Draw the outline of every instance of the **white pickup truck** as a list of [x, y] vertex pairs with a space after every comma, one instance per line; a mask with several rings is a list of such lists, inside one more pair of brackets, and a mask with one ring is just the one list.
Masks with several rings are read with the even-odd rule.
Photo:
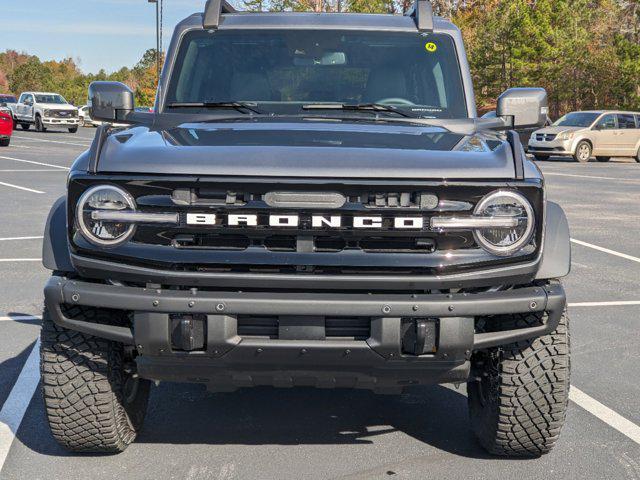
[[22, 129], [27, 130], [34, 124], [36, 130], [42, 132], [52, 127], [57, 127], [66, 128], [71, 133], [77, 132], [79, 123], [78, 114], [78, 109], [69, 103], [60, 95], [55, 93], [37, 92], [25, 92], [21, 94], [19, 99], [13, 110], [16, 123], [20, 125]]

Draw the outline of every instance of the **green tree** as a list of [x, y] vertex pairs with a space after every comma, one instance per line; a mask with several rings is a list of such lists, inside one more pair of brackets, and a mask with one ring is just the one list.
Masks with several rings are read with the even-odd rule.
[[18, 66], [8, 75], [9, 85], [12, 92], [19, 92], [31, 90], [42, 90], [48, 71], [43, 65], [37, 57], [31, 57], [27, 62]]

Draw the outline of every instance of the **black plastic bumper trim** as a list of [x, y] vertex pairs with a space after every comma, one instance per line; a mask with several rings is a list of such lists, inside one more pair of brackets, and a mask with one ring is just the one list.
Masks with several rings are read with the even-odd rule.
[[365, 294], [237, 292], [182, 291], [109, 285], [72, 280], [53, 275], [45, 287], [45, 302], [56, 323], [63, 327], [128, 344], [133, 344], [133, 333], [125, 328], [78, 321], [64, 317], [60, 304], [72, 304], [141, 312], [151, 312], [163, 314], [176, 313], [198, 313], [231, 316], [245, 314], [317, 316], [365, 316], [379, 318], [434, 317], [439, 318], [471, 317], [534, 312], [548, 312], [546, 325], [527, 329], [476, 334], [471, 347], [477, 349], [487, 348], [530, 338], [552, 332], [558, 324], [566, 304], [566, 297], [561, 284], [551, 284], [544, 287], [531, 287], [505, 291], [468, 294], [383, 294], [369, 295]]

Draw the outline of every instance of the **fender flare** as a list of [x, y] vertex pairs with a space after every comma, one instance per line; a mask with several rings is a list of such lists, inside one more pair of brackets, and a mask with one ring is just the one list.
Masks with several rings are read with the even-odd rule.
[[62, 196], [53, 205], [49, 213], [45, 227], [42, 258], [44, 267], [50, 270], [60, 272], [74, 272], [75, 270], [71, 261], [67, 237], [67, 206], [66, 197]]
[[569, 226], [568, 221], [564, 212], [559, 204], [552, 202], [547, 202], [544, 239], [542, 260], [537, 274], [535, 279], [553, 279], [565, 277], [570, 273], [571, 267], [571, 246]]

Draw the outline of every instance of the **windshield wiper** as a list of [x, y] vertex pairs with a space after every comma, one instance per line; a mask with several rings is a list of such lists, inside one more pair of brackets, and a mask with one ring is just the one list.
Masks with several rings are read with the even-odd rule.
[[394, 113], [403, 117], [410, 118], [421, 118], [418, 116], [399, 109], [393, 106], [373, 103], [369, 104], [351, 104], [337, 103], [335, 104], [311, 104], [303, 105], [303, 110], [332, 110], [355, 111], [361, 111], [384, 112]]
[[229, 102], [179, 102], [171, 103], [166, 106], [169, 108], [202, 108], [213, 109], [217, 108], [224, 109], [234, 109], [241, 113], [247, 113], [246, 111], [263, 116], [264, 113], [256, 108], [244, 102], [234, 101]]

